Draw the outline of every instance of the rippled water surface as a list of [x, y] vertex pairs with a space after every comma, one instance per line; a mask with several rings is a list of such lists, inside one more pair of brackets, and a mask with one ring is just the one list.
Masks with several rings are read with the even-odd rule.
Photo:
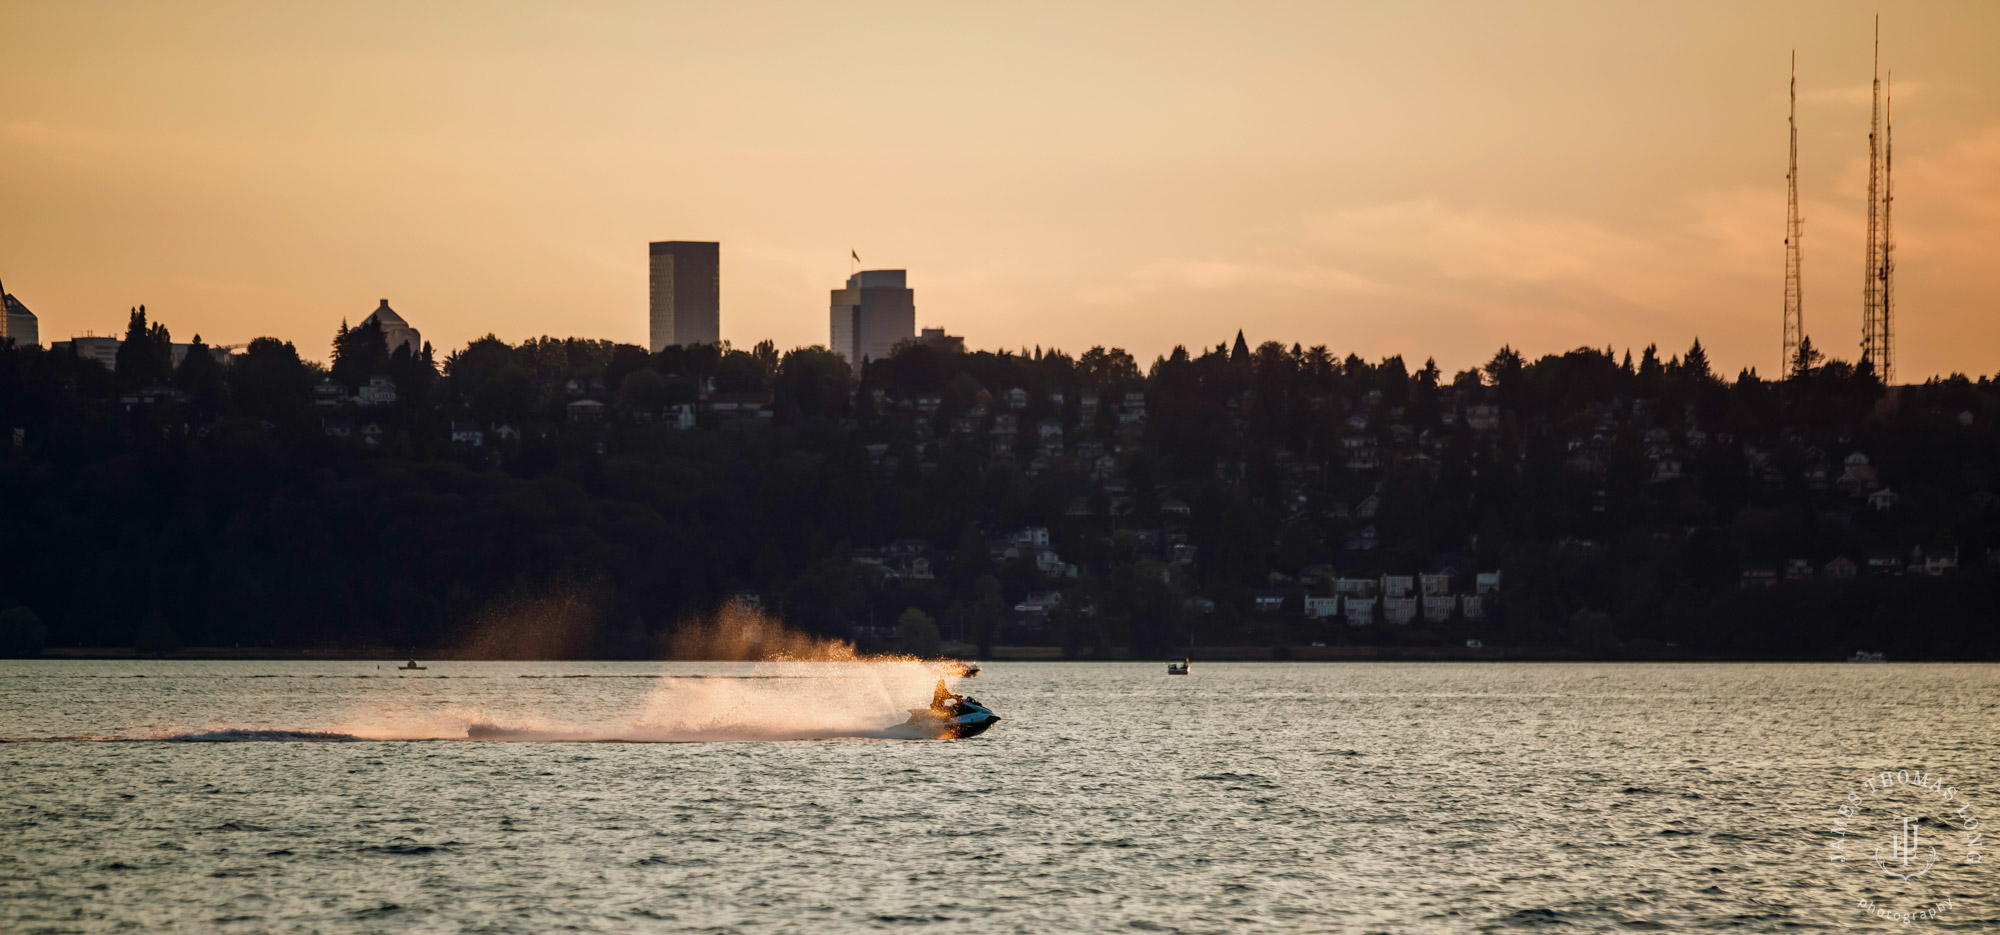
[[[0, 796], [0, 932], [159, 929], [238, 931], [1050, 932], [1079, 931], [1997, 931], [1994, 865], [1969, 863], [1965, 818], [2000, 810], [2000, 667], [1928, 665], [1207, 664], [1183, 679], [1154, 664], [994, 664], [963, 685], [1005, 719], [976, 740], [891, 740], [902, 709], [928, 700], [928, 672], [861, 667], [587, 663], [444, 663], [408, 675], [369, 663], [0, 661], [0, 738]], [[1940, 856], [1915, 880], [1893, 879], [1872, 863], [1905, 818]], [[1872, 797], [1863, 780], [1901, 768], [1943, 780], [1956, 797], [1903, 786]], [[1863, 902], [1907, 912], [1950, 900], [1936, 919], [1894, 923], [1866, 915]], [[1858, 792], [1851, 839], [1830, 833]]]

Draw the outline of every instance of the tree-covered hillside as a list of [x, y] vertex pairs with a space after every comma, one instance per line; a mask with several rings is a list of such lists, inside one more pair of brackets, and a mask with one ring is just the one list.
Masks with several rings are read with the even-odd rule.
[[1806, 352], [1783, 380], [1712, 375], [1699, 343], [1672, 357], [1586, 348], [1533, 361], [1503, 347], [1484, 368], [1458, 373], [1272, 343], [1180, 351], [1144, 366], [1120, 350], [951, 353], [917, 342], [855, 375], [825, 349], [643, 348], [582, 339], [480, 340], [437, 361], [430, 347], [388, 349], [379, 328], [342, 326], [326, 369], [270, 338], [223, 358], [198, 343], [175, 363], [168, 329], [136, 310], [114, 370], [64, 351], [0, 349], [0, 500], [7, 510], [0, 638], [13, 653], [49, 646], [423, 647], [498, 656], [657, 655], [672, 625], [742, 595], [809, 632], [928, 650], [942, 640], [1059, 646], [1069, 655], [1164, 654], [1186, 645], [1500, 645], [1582, 655], [1837, 658], [1864, 648], [1903, 658], [1996, 658], [2000, 385], [1959, 377], [1885, 390], [1868, 370]]

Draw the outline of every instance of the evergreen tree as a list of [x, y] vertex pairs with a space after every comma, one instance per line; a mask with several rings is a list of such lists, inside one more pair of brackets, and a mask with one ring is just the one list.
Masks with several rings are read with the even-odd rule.
[[919, 608], [910, 607], [899, 616], [897, 630], [898, 647], [903, 653], [921, 658], [932, 658], [937, 657], [940, 639], [939, 629], [931, 616]]
[[1434, 356], [1426, 359], [1425, 365], [1416, 375], [1419, 384], [1426, 390], [1437, 388], [1441, 377], [1441, 372], [1434, 358]]
[[1499, 394], [1502, 404], [1512, 407], [1520, 405], [1522, 390], [1522, 377], [1525, 367], [1522, 355], [1509, 346], [1503, 346], [1485, 366], [1484, 372]]
[[127, 329], [116, 353], [116, 368], [121, 384], [129, 385], [148, 376], [150, 339], [144, 306], [130, 308]]
[[1706, 383], [1715, 380], [1705, 351], [1697, 337], [1686, 354], [1680, 360], [1680, 375], [1689, 380], [1698, 383]]
[[390, 358], [385, 371], [396, 387], [398, 404], [407, 408], [428, 406], [438, 378], [429, 342], [425, 342], [420, 349], [413, 351], [407, 343], [400, 344]]
[[1813, 347], [1810, 337], [1804, 336], [1797, 348], [1794, 358], [1790, 363], [1788, 378], [1798, 380], [1807, 379], [1814, 375], [1824, 358], [1824, 354]]
[[146, 308], [142, 305], [131, 310], [126, 333], [116, 355], [116, 368], [119, 385], [129, 388], [138, 388], [165, 381], [172, 372], [172, 351], [171, 338], [165, 324], [148, 324]]
[[795, 349], [786, 353], [781, 360], [774, 388], [774, 403], [780, 412], [807, 418], [837, 418], [847, 414], [853, 382], [852, 370], [844, 359], [829, 349], [815, 346]]
[[300, 358], [293, 344], [264, 336], [252, 341], [225, 374], [237, 407], [250, 417], [275, 422], [300, 412], [310, 404], [315, 377], [310, 367]]
[[222, 369], [215, 359], [211, 350], [203, 341], [197, 333], [174, 376], [176, 385], [189, 395], [196, 411], [211, 419], [221, 413], [226, 399], [226, 388]]
[[1406, 365], [1400, 355], [1393, 355], [1384, 359], [1381, 365], [1377, 368], [1378, 386], [1382, 390], [1384, 399], [1390, 406], [1401, 405], [1409, 399], [1409, 376]]
[[1659, 392], [1664, 373], [1663, 367], [1657, 353], [1657, 345], [1649, 343], [1643, 352], [1637, 372], [1636, 389], [1640, 396], [1656, 396]]
[[356, 390], [370, 378], [387, 372], [390, 357], [384, 332], [378, 320], [372, 316], [361, 325], [350, 329], [344, 321], [333, 342], [332, 364], [330, 370], [333, 379], [345, 385], [351, 390]]

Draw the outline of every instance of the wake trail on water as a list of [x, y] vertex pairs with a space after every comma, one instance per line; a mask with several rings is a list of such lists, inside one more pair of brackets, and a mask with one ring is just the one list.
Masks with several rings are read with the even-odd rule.
[[556, 695], [540, 699], [535, 712], [503, 714], [465, 706], [430, 715], [390, 710], [372, 711], [329, 726], [329, 730], [366, 739], [400, 740], [456, 739], [480, 741], [677, 743], [854, 739], [918, 739], [916, 732], [901, 728], [910, 708], [927, 708], [933, 685], [941, 678], [951, 678], [940, 663], [911, 657], [856, 657], [845, 659], [776, 658], [759, 661], [755, 678], [658, 680], [632, 713], [608, 720], [566, 716]]
[[373, 742], [410, 743], [439, 742], [612, 743], [695, 743], [777, 741], [880, 740], [916, 740], [928, 738], [913, 729], [900, 724], [876, 730], [774, 731], [737, 729], [663, 730], [644, 727], [568, 729], [541, 727], [513, 727], [481, 722], [473, 724], [462, 733], [427, 736], [398, 733], [377, 736], [333, 731], [224, 728], [141, 736], [104, 736], [92, 735], [0, 738], [0, 743], [98, 742], [103, 743], [340, 743]]
[[903, 723], [911, 709], [927, 707], [937, 680], [955, 681], [958, 670], [943, 661], [908, 656], [859, 653], [851, 643], [802, 635], [753, 610], [735, 607], [681, 628], [672, 640], [676, 658], [755, 662], [752, 674], [725, 677], [658, 678], [634, 711], [617, 717], [590, 717], [567, 710], [562, 691], [539, 692], [526, 699], [531, 710], [502, 713], [467, 704], [421, 708], [406, 702], [381, 702], [313, 730], [221, 725], [158, 732], [147, 736], [14, 738], [41, 741], [148, 741], [194, 743], [272, 742], [453, 741], [561, 743], [692, 743], [758, 741], [916, 740], [924, 737]]

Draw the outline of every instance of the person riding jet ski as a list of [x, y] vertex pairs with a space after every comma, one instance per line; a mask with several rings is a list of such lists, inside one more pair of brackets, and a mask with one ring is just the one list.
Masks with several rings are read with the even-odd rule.
[[935, 739], [955, 739], [976, 736], [1000, 720], [999, 716], [975, 700], [950, 691], [943, 679], [936, 684], [929, 708], [910, 709], [911, 716], [904, 726], [916, 730], [919, 735]]
[[964, 696], [950, 692], [944, 679], [939, 679], [936, 685], [931, 703], [931, 709], [945, 716], [953, 716], [959, 712], [965, 700]]

